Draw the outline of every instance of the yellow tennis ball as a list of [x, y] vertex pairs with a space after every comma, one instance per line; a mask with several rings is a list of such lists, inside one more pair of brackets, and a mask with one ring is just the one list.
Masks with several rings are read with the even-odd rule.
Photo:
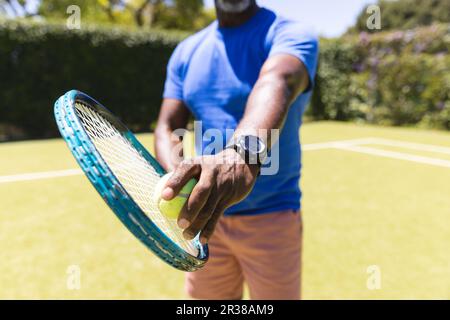
[[158, 206], [159, 210], [169, 219], [177, 219], [181, 211], [189, 196], [198, 180], [194, 179], [189, 180], [187, 184], [183, 187], [178, 195], [173, 199], [169, 201], [165, 200], [161, 198], [161, 194], [164, 188], [166, 183], [170, 177], [172, 173], [167, 173], [160, 179], [155, 188], [154, 193], [154, 201]]

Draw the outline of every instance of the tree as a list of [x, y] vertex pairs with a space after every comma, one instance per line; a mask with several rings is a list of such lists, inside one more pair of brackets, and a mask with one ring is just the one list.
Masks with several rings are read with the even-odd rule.
[[163, 28], [168, 29], [172, 29], [195, 30], [197, 20], [209, 16], [203, 12], [203, 0], [174, 0], [170, 1], [158, 0], [136, 0], [132, 1], [118, 0], [104, 0], [105, 5], [111, 7], [119, 4], [125, 9], [130, 11], [135, 20], [135, 24], [140, 27], [146, 26]]
[[[383, 0], [379, 0], [378, 5], [381, 10], [381, 30], [404, 29], [409, 29], [421, 26], [426, 26], [435, 23], [450, 23], [450, 0], [397, 0], [393, 1]], [[368, 15], [365, 7], [358, 16], [355, 26], [349, 29], [349, 33], [356, 32], [369, 31], [366, 25]]]
[[39, 15], [47, 19], [54, 20], [63, 19], [67, 18], [67, 8], [72, 5], [75, 5], [80, 7], [83, 19], [94, 20], [105, 20], [104, 13], [102, 7], [98, 1], [94, 0], [40, 0], [40, 3], [38, 11]]
[[159, 28], [189, 30], [196, 30], [203, 27], [212, 21], [216, 17], [209, 11], [204, 11], [203, 6], [203, 0], [40, 0], [39, 14], [48, 19], [62, 19], [66, 17], [66, 8], [70, 5], [78, 5], [81, 9], [82, 16], [85, 21], [96, 23], [107, 23], [125, 25], [134, 25], [141, 28]]

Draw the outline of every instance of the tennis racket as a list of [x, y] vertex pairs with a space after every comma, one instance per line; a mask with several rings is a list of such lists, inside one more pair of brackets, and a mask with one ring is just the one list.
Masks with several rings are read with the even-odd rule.
[[108, 110], [92, 98], [81, 92], [72, 90], [58, 99], [55, 104], [54, 111], [57, 124], [61, 134], [78, 163], [90, 181], [112, 210], [122, 222], [134, 235], [160, 258], [175, 268], [185, 271], [194, 271], [200, 268], [206, 263], [208, 256], [208, 247], [200, 243], [198, 236], [192, 240], [183, 239], [182, 231], [177, 225], [176, 221], [167, 218], [161, 213], [153, 199], [153, 192], [159, 180], [166, 172], [162, 167], [138, 141], [131, 131]]

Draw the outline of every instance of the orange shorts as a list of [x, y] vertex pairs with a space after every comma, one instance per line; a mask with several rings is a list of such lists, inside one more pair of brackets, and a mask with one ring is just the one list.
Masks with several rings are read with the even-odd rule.
[[251, 299], [275, 299], [295, 300], [300, 298], [302, 223], [300, 213], [291, 210], [282, 212], [247, 216], [229, 216], [220, 218], [214, 233], [209, 242], [210, 257], [204, 268], [192, 273], [186, 273], [186, 291], [193, 299], [214, 299], [218, 300], [233, 299], [241, 299], [243, 294], [243, 282], [247, 283]]

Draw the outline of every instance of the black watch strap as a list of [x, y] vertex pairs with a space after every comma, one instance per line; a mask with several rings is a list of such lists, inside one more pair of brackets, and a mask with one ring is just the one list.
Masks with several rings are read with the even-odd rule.
[[250, 164], [256, 164], [260, 167], [264, 162], [267, 156], [267, 149], [265, 145], [258, 136], [254, 136], [248, 135], [246, 136], [240, 136], [231, 140], [227, 145], [226, 148], [232, 148], [244, 159], [245, 163]]

